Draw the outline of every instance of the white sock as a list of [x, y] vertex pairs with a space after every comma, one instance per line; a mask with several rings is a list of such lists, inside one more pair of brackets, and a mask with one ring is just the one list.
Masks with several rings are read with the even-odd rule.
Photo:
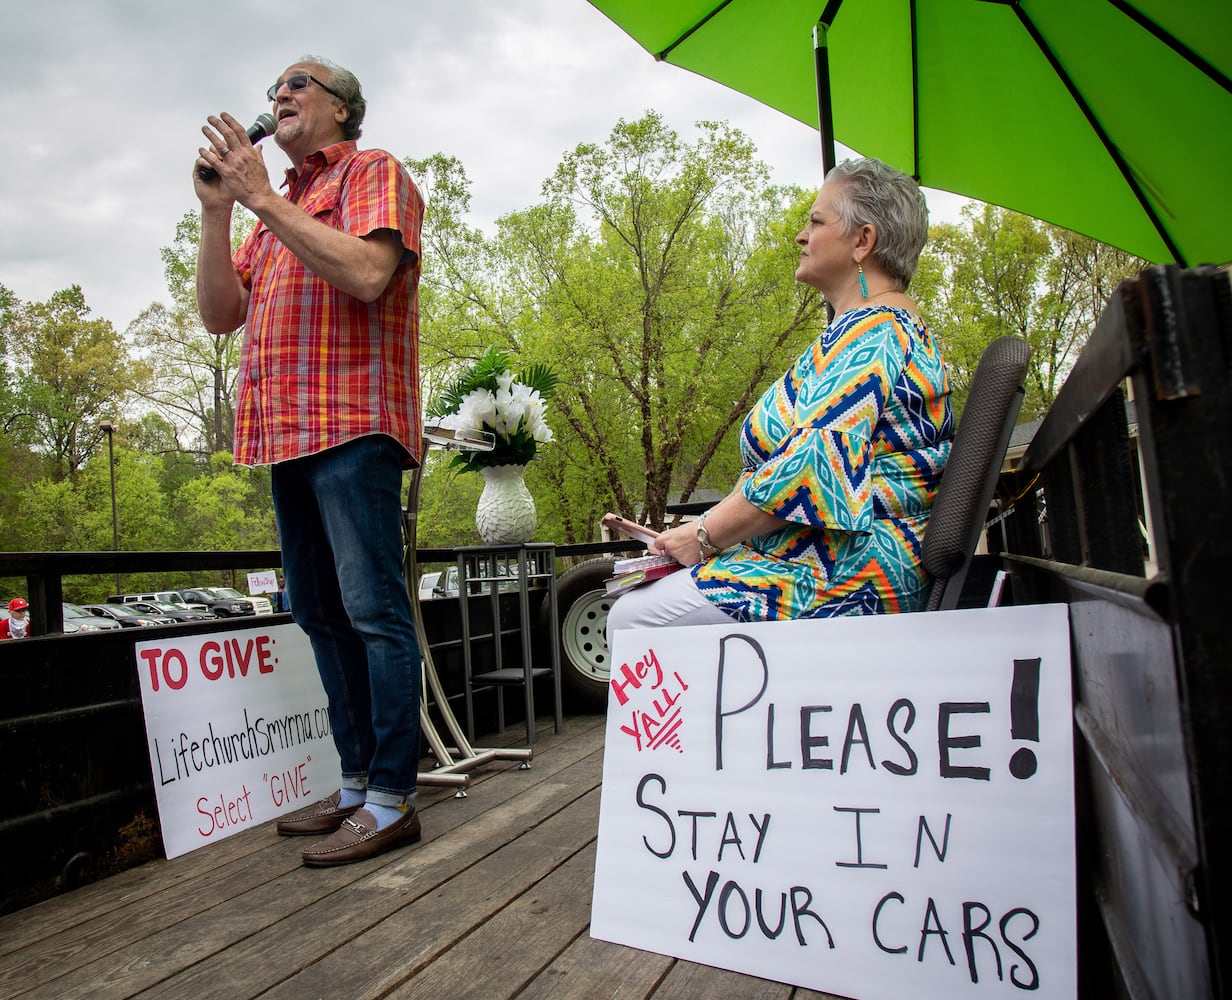
[[364, 806], [365, 810], [371, 813], [376, 820], [376, 830], [381, 830], [398, 820], [404, 817], [411, 807], [407, 805], [405, 809], [389, 806], [384, 806], [369, 802]]
[[366, 796], [366, 791], [362, 789], [344, 788], [340, 788], [339, 808], [348, 808], [355, 805], [361, 805], [365, 802]]

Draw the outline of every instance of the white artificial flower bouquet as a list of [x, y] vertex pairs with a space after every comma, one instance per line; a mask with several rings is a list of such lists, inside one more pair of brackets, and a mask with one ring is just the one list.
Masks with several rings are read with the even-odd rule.
[[557, 378], [546, 365], [537, 364], [515, 375], [511, 369], [509, 355], [490, 346], [477, 363], [436, 399], [429, 408], [428, 415], [440, 426], [460, 433], [491, 432], [496, 440], [492, 451], [461, 451], [455, 455], [451, 464], [472, 472], [487, 467], [507, 465], [523, 466], [535, 458], [539, 444], [553, 440], [553, 434], [545, 419], [546, 399], [555, 389]]

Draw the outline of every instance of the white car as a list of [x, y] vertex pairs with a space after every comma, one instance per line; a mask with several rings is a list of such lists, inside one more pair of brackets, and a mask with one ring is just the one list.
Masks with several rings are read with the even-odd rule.
[[424, 573], [419, 580], [418, 591], [418, 598], [421, 602], [433, 599], [434, 596], [433, 591], [439, 581], [442, 574], [439, 572]]
[[214, 587], [206, 589], [223, 599], [228, 598], [246, 600], [252, 603], [255, 614], [260, 615], [268, 615], [273, 613], [273, 604], [266, 596], [252, 596], [243, 594], [233, 588], [225, 587]]
[[421, 602], [446, 597], [457, 597], [459, 592], [456, 566], [452, 566], [441, 572], [432, 572], [423, 574], [420, 580], [418, 590], [418, 597]]

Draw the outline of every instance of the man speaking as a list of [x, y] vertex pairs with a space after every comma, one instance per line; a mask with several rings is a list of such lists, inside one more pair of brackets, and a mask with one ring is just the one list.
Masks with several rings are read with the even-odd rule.
[[[309, 636], [326, 695], [342, 771], [339, 792], [278, 822], [279, 833], [321, 837], [301, 855], [308, 866], [330, 866], [357, 861], [420, 839], [420, 822], [413, 806], [418, 766], [421, 661], [401, 562], [401, 472], [420, 460], [421, 428], [418, 373], [418, 290], [423, 199], [405, 168], [387, 151], [357, 149], [366, 103], [354, 74], [313, 56], [286, 68], [268, 92], [277, 126], [273, 138], [291, 162], [282, 196], [272, 189], [260, 151], [238, 120], [228, 114], [209, 118], [192, 175], [203, 213], [196, 285], [199, 312], [208, 331], [222, 335], [244, 325], [236, 405], [235, 462], [244, 466], [271, 464], [273, 503], [281, 542], [286, 588], [295, 620]], [[249, 208], [259, 223], [233, 257], [229, 243], [234, 202]]]

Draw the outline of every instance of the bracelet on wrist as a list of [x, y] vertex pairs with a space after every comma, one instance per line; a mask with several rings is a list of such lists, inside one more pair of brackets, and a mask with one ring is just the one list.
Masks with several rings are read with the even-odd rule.
[[721, 550], [712, 543], [708, 529], [705, 524], [705, 519], [709, 511], [701, 515], [696, 524], [696, 532], [702, 556], [707, 559], [713, 558], [719, 554]]

